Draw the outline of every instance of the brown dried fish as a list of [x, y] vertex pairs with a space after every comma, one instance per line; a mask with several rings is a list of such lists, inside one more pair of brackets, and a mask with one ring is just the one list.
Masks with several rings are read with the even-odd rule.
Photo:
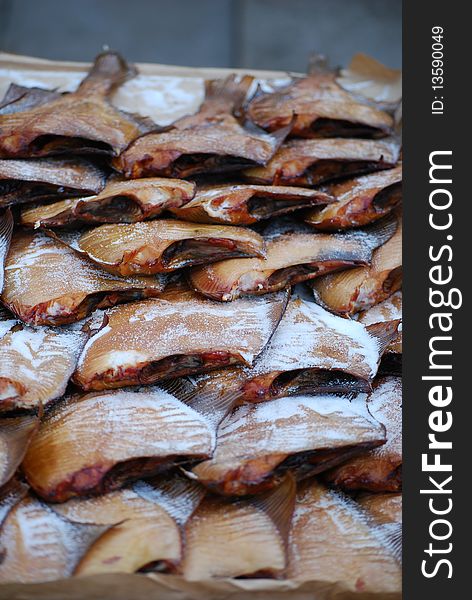
[[321, 191], [287, 186], [264, 186], [241, 184], [223, 184], [198, 187], [194, 199], [184, 205], [169, 209], [177, 218], [198, 223], [215, 223], [239, 225], [249, 225], [259, 221], [316, 205], [326, 205], [335, 201], [329, 194]]
[[194, 289], [212, 299], [223, 301], [230, 301], [242, 295], [263, 294], [286, 288], [294, 284], [312, 279], [326, 274], [361, 265], [367, 265], [371, 260], [373, 250], [389, 238], [395, 230], [396, 221], [388, 218], [364, 230], [353, 231], [343, 234], [330, 234], [314, 233], [308, 226], [288, 221], [282, 224], [276, 223], [268, 227], [264, 233], [266, 252], [265, 258], [250, 258], [225, 260], [192, 269], [189, 274], [189, 281]]
[[241, 125], [235, 116], [243, 103], [254, 78], [246, 76], [239, 79], [234, 74], [225, 79], [207, 81], [205, 99], [198, 113], [178, 120], [166, 131], [156, 133], [152, 132], [137, 139], [114, 162], [114, 167], [129, 178], [146, 177], [150, 176], [187, 177], [205, 173], [218, 173], [237, 170], [255, 164], [265, 164], [273, 155], [289, 131], [290, 124], [271, 135], [251, 124]]
[[358, 312], [366, 310], [383, 301], [401, 288], [402, 284], [402, 226], [401, 215], [397, 215], [398, 224], [395, 234], [385, 243], [373, 252], [371, 265], [348, 270], [338, 273], [330, 274], [310, 282], [316, 300], [333, 312], [344, 315], [352, 315]]
[[351, 499], [338, 492], [327, 489], [316, 480], [303, 485], [298, 492], [289, 544], [289, 564], [285, 574], [287, 578], [299, 581], [323, 581], [331, 590], [333, 585], [339, 594], [348, 597], [367, 594], [366, 596], [383, 594], [387, 597], [397, 597], [401, 592], [401, 566], [396, 558], [396, 554], [389, 541], [381, 532], [368, 522], [363, 513]]
[[0, 207], [36, 201], [44, 201], [55, 200], [69, 196], [75, 196], [100, 192], [105, 185], [106, 177], [104, 172], [87, 160], [78, 158], [46, 158], [33, 160], [6, 160], [0, 159]]
[[79, 356], [88, 336], [80, 330], [56, 329], [41, 327], [26, 327], [22, 325], [14, 325], [0, 340], [0, 413], [18, 410], [37, 410], [63, 395], [69, 379], [76, 367]]
[[71, 576], [77, 563], [87, 549], [101, 534], [105, 528], [97, 525], [74, 523], [58, 515], [49, 506], [33, 496], [28, 495], [11, 509], [0, 530], [0, 544], [2, 549], [3, 559], [0, 565], [0, 583], [12, 582], [25, 583], [32, 583], [57, 580]]
[[67, 399], [50, 410], [42, 421], [38, 432], [30, 444], [22, 466], [26, 478], [35, 492], [48, 501], [61, 502], [73, 497], [100, 494], [120, 488], [128, 482], [159, 473], [181, 462], [204, 458], [211, 455], [215, 441], [215, 425], [205, 416], [161, 389], [152, 387], [131, 391], [119, 391], [92, 393]]
[[351, 456], [356, 455], [385, 442], [384, 427], [370, 416], [366, 408], [365, 396], [361, 395], [351, 401], [348, 397], [326, 396], [308, 396], [286, 397], [258, 404], [245, 404], [235, 408], [233, 412], [221, 422], [218, 432], [216, 448], [212, 458], [200, 463], [193, 468], [190, 475], [212, 490], [225, 495], [245, 495], [249, 493], [258, 493], [277, 485], [285, 471], [290, 470], [300, 478], [308, 477], [330, 468]]
[[104, 308], [122, 302], [159, 295], [165, 287], [164, 278], [134, 277], [125, 279], [113, 276], [96, 266], [73, 250], [52, 239], [41, 232], [31, 232], [17, 231], [14, 235], [5, 268], [5, 283], [1, 301], [24, 322], [32, 324], [43, 324], [59, 325], [80, 320], [96, 308]]
[[209, 497], [198, 508], [188, 523], [185, 530], [186, 543], [183, 562], [181, 570], [185, 579], [189, 581], [206, 581], [214, 577], [237, 577], [244, 576], [277, 577], [286, 566], [286, 541], [295, 499], [295, 483], [291, 477], [286, 477], [283, 483], [275, 490], [258, 498], [234, 501], [226, 501]]
[[367, 405], [370, 412], [374, 417], [385, 426], [386, 430], [387, 441], [383, 446], [363, 455], [348, 461], [325, 475], [326, 481], [347, 491], [364, 490], [379, 492], [396, 492], [401, 490], [402, 484], [402, 427], [401, 422], [402, 392], [401, 379], [394, 377], [378, 378], [374, 384], [374, 388], [367, 401]]
[[5, 418], [0, 418], [0, 488], [6, 484], [14, 475], [23, 459], [30, 441], [39, 426], [39, 419], [38, 415], [26, 415], [21, 417]]
[[305, 221], [312, 226], [321, 231], [341, 230], [366, 225], [383, 217], [399, 206], [402, 200], [402, 166], [391, 169], [349, 180], [329, 186], [326, 191], [335, 197], [337, 202], [329, 206], [312, 209], [305, 214]]
[[357, 100], [349, 93], [338, 85], [335, 73], [317, 72], [303, 78], [299, 78], [290, 84], [271, 93], [260, 95], [249, 104], [247, 111], [249, 118], [259, 126], [269, 131], [273, 131], [289, 124], [295, 114], [295, 118], [291, 131], [292, 135], [306, 138], [329, 137], [368, 137], [377, 138], [392, 134], [393, 128], [393, 118], [388, 114]]
[[180, 268], [207, 263], [233, 257], [250, 256], [264, 256], [264, 240], [260, 235], [247, 228], [216, 225], [201, 225], [168, 219], [129, 224], [108, 224], [84, 231], [58, 232], [50, 233], [54, 237], [87, 257], [111, 273], [124, 276], [129, 275], [148, 275], [173, 271]]
[[40, 227], [57, 227], [75, 225], [89, 222], [102, 223], [132, 223], [156, 217], [164, 211], [182, 206], [194, 197], [195, 184], [182, 180], [163, 178], [148, 178], [148, 179], [125, 181], [110, 179], [102, 192], [97, 195], [63, 200], [52, 204], [30, 207], [23, 210], [21, 214], [21, 223], [26, 226]]
[[242, 398], [247, 401], [256, 402], [278, 397], [300, 393], [345, 393], [370, 390], [371, 382], [376, 374], [381, 357], [385, 348], [395, 336], [398, 322], [380, 324], [366, 328], [359, 323], [337, 317], [312, 302], [308, 302], [299, 298], [293, 298], [290, 302], [278, 327], [268, 344], [251, 369], [245, 369], [245, 381], [242, 387]]
[[[359, 314], [358, 320], [366, 326], [382, 322], [390, 322], [395, 320], [402, 319], [402, 291], [399, 290], [382, 302]], [[402, 331], [401, 324], [397, 331], [397, 335], [388, 346], [383, 355], [379, 370], [383, 375], [400, 375], [402, 370]]]
[[201, 500], [204, 494], [203, 489], [181, 476], [177, 476], [167, 481], [154, 483], [138, 482], [134, 487], [112, 492], [96, 497], [71, 499], [65, 503], [52, 505], [53, 510], [72, 521], [80, 523], [91, 523], [111, 526], [89, 548], [75, 569], [74, 575], [89, 575], [108, 572], [132, 573], [150, 565], [160, 571], [173, 569], [181, 561], [182, 545], [180, 528], [186, 521]]
[[86, 390], [113, 388], [131, 385], [152, 383], [158, 380], [207, 371], [232, 364], [251, 364], [267, 343], [282, 316], [288, 297], [286, 292], [257, 298], [240, 299], [231, 307], [204, 299], [189, 290], [178, 289], [174, 292], [167, 292], [159, 299], [116, 307], [107, 312], [106, 322], [100, 331], [90, 338], [82, 354], [74, 379], [76, 383]]
[[13, 229], [13, 218], [10, 209], [3, 210], [2, 212], [0, 208], [0, 279], [0, 294], [2, 293], [4, 285], [4, 270], [6, 258], [9, 251]]
[[108, 99], [115, 89], [136, 74], [135, 68], [129, 66], [119, 54], [112, 52], [104, 52], [96, 57], [93, 67], [75, 92], [62, 95], [45, 103], [21, 107], [25, 110], [0, 115], [0, 158], [19, 158], [42, 157], [57, 154], [93, 154], [116, 155], [138, 136], [156, 127], [149, 121], [123, 112], [112, 106]]
[[328, 181], [394, 167], [399, 157], [399, 149], [397, 143], [389, 141], [379, 141], [355, 139], [344, 139], [334, 138], [318, 140], [290, 140], [280, 148], [266, 166], [249, 168], [243, 172], [244, 178], [253, 183], [269, 185], [316, 185]]

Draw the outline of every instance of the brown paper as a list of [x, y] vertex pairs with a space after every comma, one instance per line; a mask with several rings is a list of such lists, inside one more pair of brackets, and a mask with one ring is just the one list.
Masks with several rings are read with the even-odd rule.
[[[35, 584], [20, 584], [16, 583], [0, 585], [0, 600], [271, 600], [279, 598], [285, 600], [399, 600], [402, 593], [354, 593], [341, 584], [329, 580], [317, 582], [301, 582], [264, 579], [216, 580], [205, 582], [187, 582], [177, 575], [151, 574], [115, 574], [84, 577], [75, 577], [65, 580]], [[166, 124], [197, 109], [203, 98], [203, 79], [223, 77], [233, 72], [251, 74], [267, 85], [278, 85], [287, 83], [291, 74], [282, 72], [208, 68], [200, 69], [152, 64], [138, 64], [140, 75], [123, 85], [112, 100], [119, 108], [152, 117], [158, 124]], [[87, 63], [59, 62], [4, 53], [0, 53], [0, 97], [2, 97], [11, 82], [27, 86], [37, 86], [47, 88], [57, 88], [61, 91], [72, 91], [90, 67]]]

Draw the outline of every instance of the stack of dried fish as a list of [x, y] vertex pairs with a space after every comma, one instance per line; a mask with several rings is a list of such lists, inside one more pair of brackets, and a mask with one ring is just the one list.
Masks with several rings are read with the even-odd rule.
[[145, 571], [176, 574], [188, 581], [243, 577], [320, 582], [334, 591], [396, 594], [400, 586], [398, 543], [401, 528], [401, 191], [402, 169], [392, 109], [346, 91], [333, 72], [317, 71], [264, 93], [250, 75], [206, 82], [206, 94], [199, 111], [163, 128], [145, 117], [120, 111], [111, 101], [114, 91], [137, 73], [116, 52], [99, 54], [89, 74], [73, 93], [10, 85], [0, 108], [0, 582], [43, 582], [79, 575]]

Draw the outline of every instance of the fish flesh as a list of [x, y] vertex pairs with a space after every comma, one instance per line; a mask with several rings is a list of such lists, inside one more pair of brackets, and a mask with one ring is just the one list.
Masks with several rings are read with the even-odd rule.
[[389, 114], [359, 101], [351, 94], [336, 83], [336, 73], [317, 72], [303, 78], [298, 78], [289, 84], [273, 92], [256, 96], [250, 103], [247, 109], [247, 116], [260, 127], [269, 131], [273, 131], [289, 124], [295, 116], [290, 135], [306, 138], [331, 137], [362, 137], [377, 138], [392, 135], [394, 122]]
[[368, 522], [364, 514], [353, 500], [339, 492], [328, 489], [315, 480], [300, 486], [297, 496], [289, 541], [289, 556], [288, 567], [285, 574], [288, 579], [299, 581], [323, 581], [327, 587], [336, 586], [337, 591], [345, 593], [346, 597], [383, 594], [387, 597], [397, 597], [401, 592], [402, 575], [401, 566], [389, 541], [378, 528]]
[[316, 278], [326, 274], [370, 263], [373, 250], [391, 237], [396, 227], [396, 221], [388, 218], [364, 230], [358, 230], [342, 234], [331, 234], [315, 233], [307, 226], [296, 222], [288, 221], [269, 225], [264, 232], [265, 248], [265, 258], [230, 259], [191, 269], [188, 276], [189, 281], [193, 288], [207, 297], [221, 301], [230, 301], [242, 295], [263, 294], [286, 288], [298, 283]]
[[233, 225], [250, 225], [259, 221], [317, 205], [326, 205], [334, 202], [334, 198], [322, 191], [288, 186], [263, 186], [243, 184], [223, 184], [215, 185], [199, 186], [193, 199], [189, 203], [169, 209], [179, 219], [200, 223], [215, 223]]
[[238, 117], [253, 80], [251, 76], [238, 77], [233, 74], [223, 80], [211, 80], [205, 82], [205, 99], [198, 113], [180, 119], [163, 132], [152, 132], [137, 139], [114, 161], [114, 167], [128, 178], [159, 176], [186, 178], [200, 174], [225, 172], [238, 170], [251, 165], [264, 165], [269, 161], [288, 133], [290, 124], [271, 134], [249, 123], [241, 123]]
[[141, 384], [202, 372], [235, 364], [251, 364], [268, 342], [284, 312], [288, 297], [284, 292], [257, 298], [240, 299], [230, 307], [203, 298], [188, 289], [179, 289], [166, 292], [158, 299], [124, 305], [110, 309], [100, 330], [90, 338], [85, 347], [73, 378], [75, 383], [87, 390], [113, 388]]
[[386, 427], [387, 442], [382, 446], [364, 455], [348, 461], [325, 475], [326, 481], [335, 486], [347, 491], [364, 490], [375, 492], [397, 492], [402, 490], [402, 426], [401, 422], [402, 406], [402, 392], [401, 379], [396, 377], [378, 378], [374, 384], [374, 388], [367, 401], [368, 409], [373, 416]]
[[366, 327], [354, 321], [349, 321], [333, 315], [314, 303], [295, 297], [290, 301], [278, 327], [264, 350], [255, 362], [253, 368], [245, 370], [245, 381], [242, 387], [242, 398], [247, 401], [256, 402], [286, 395], [305, 393], [346, 393], [371, 390], [371, 382], [376, 375], [382, 354], [395, 335], [398, 322], [387, 323]]
[[81, 225], [85, 223], [132, 223], [156, 217], [166, 210], [182, 206], [193, 198], [195, 191], [195, 185], [187, 181], [163, 178], [150, 178], [141, 180], [122, 181], [110, 179], [104, 189], [97, 195], [75, 198], [69, 198], [51, 204], [28, 207], [21, 211], [21, 224], [30, 227], [60, 227]]
[[402, 167], [398, 166], [393, 169], [386, 170], [333, 184], [326, 188], [326, 192], [333, 196], [338, 201], [331, 205], [319, 208], [317, 207], [306, 212], [303, 220], [318, 230], [325, 231], [342, 230], [366, 225], [383, 217], [399, 206], [402, 201]]
[[104, 171], [87, 160], [80, 158], [59, 158], [45, 158], [32, 160], [16, 159], [0, 159], [0, 208], [5, 206], [22, 204], [30, 202], [45, 202], [71, 196], [78, 196], [99, 193], [105, 186], [106, 176]]
[[222, 422], [218, 430], [216, 448], [211, 458], [193, 466], [190, 475], [215, 493], [232, 496], [243, 496], [251, 493], [260, 493], [276, 486], [287, 471], [292, 472], [299, 480], [324, 471], [350, 457], [385, 443], [385, 429], [367, 411], [365, 394], [353, 398], [322, 395], [285, 397], [257, 404], [244, 404], [235, 408]]
[[37, 411], [63, 395], [70, 377], [75, 370], [82, 349], [88, 336], [79, 329], [73, 330], [67, 328], [55, 329], [48, 327], [31, 327], [16, 323], [0, 340], [0, 414], [13, 411]]
[[30, 444], [22, 465], [26, 479], [36, 493], [49, 502], [63, 502], [76, 496], [98, 495], [121, 488], [127, 483], [165, 471], [178, 464], [208, 457], [212, 454], [215, 443], [215, 425], [203, 415], [163, 390], [154, 386], [130, 391], [123, 390], [94, 393], [69, 397], [52, 408], [44, 417], [37, 433]]
[[244, 576], [273, 577], [279, 576], [286, 565], [286, 548], [287, 534], [293, 510], [295, 495], [295, 481], [288, 475], [278, 488], [257, 498], [232, 501], [209, 497], [202, 502], [187, 524], [185, 530], [186, 543], [181, 571], [186, 581], [206, 581], [214, 577], [240, 577]]
[[127, 64], [119, 54], [114, 52], [105, 52], [98, 55], [91, 70], [75, 92], [63, 94], [46, 102], [24, 106], [18, 111], [10, 111], [0, 115], [0, 158], [23, 158], [42, 157], [60, 154], [89, 154], [109, 156], [117, 156], [133, 139], [156, 127], [151, 121], [119, 110], [112, 105], [109, 100], [110, 95], [121, 85], [136, 74], [136, 70]]
[[246, 180], [253, 183], [265, 185], [276, 185], [315, 186], [322, 183], [345, 177], [369, 173], [380, 170], [393, 168], [399, 159], [399, 147], [395, 141], [328, 138], [319, 140], [302, 140], [298, 139], [290, 140], [282, 146], [265, 166], [248, 168], [243, 171], [243, 175]]
[[165, 284], [165, 277], [131, 277], [126, 279], [110, 275], [68, 247], [49, 237], [40, 231], [33, 232], [17, 230], [13, 237], [11, 246], [5, 265], [5, 283], [1, 298], [2, 302], [25, 323], [39, 325], [61, 325], [80, 320], [97, 308], [105, 308], [121, 302], [156, 296], [163, 291]]
[[123, 276], [132, 275], [149, 275], [173, 271], [180, 268], [212, 262], [227, 258], [246, 256], [264, 256], [264, 240], [259, 234], [247, 228], [218, 225], [201, 225], [170, 219], [158, 220], [128, 224], [107, 224], [83, 231], [55, 231], [49, 235], [85, 256], [110, 273]]
[[315, 300], [334, 313], [349, 316], [368, 309], [385, 300], [402, 287], [402, 223], [401, 214], [397, 214], [396, 217], [398, 225], [394, 234], [390, 239], [374, 251], [370, 266], [363, 266], [341, 272], [326, 275], [310, 282]]

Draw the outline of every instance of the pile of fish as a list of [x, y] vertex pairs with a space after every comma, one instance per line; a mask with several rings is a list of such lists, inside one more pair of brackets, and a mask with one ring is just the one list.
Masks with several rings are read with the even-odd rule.
[[353, 593], [397, 593], [400, 587], [401, 493], [401, 301], [402, 270], [401, 239], [402, 170], [400, 145], [392, 110], [346, 91], [337, 81], [337, 73], [321, 69], [264, 92], [249, 75], [206, 81], [204, 100], [197, 113], [163, 127], [144, 116], [126, 113], [112, 105], [113, 92], [138, 72], [115, 52], [104, 52], [75, 91], [67, 93], [11, 84], [0, 106], [0, 582], [43, 582], [81, 574], [153, 572], [177, 574], [189, 581], [243, 577], [319, 581]]

